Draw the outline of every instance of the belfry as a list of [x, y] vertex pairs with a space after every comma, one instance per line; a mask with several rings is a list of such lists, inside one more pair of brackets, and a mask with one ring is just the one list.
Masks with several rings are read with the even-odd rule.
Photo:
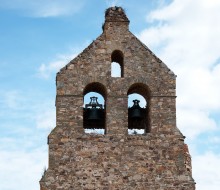
[[[49, 164], [40, 181], [40, 190], [46, 190], [135, 190], [195, 190], [195, 183], [192, 177], [191, 158], [187, 146], [184, 142], [184, 137], [176, 125], [176, 75], [140, 41], [129, 30], [129, 20], [121, 7], [111, 7], [105, 11], [105, 22], [103, 26], [103, 33], [76, 57], [57, 73], [56, 82], [57, 91], [56, 96], [56, 126], [48, 136], [49, 154]], [[145, 99], [146, 104], [143, 108], [139, 99], [134, 99], [132, 105], [128, 108], [128, 95], [139, 94]], [[112, 66], [113, 62], [119, 65], [119, 75], [114, 78]], [[88, 100], [84, 97], [92, 92], [100, 94], [103, 99], [102, 103], [97, 96], [91, 96]], [[88, 133], [85, 131], [93, 131], [93, 128], [104, 133]], [[131, 134], [129, 130], [135, 130]], [[135, 131], [142, 131], [141, 134]]]

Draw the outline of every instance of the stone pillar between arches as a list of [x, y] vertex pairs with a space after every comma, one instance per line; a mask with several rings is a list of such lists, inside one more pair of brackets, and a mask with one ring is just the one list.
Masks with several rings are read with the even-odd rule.
[[126, 96], [109, 96], [106, 103], [106, 133], [110, 135], [125, 135], [127, 134], [128, 124], [128, 105], [127, 107], [128, 97]]

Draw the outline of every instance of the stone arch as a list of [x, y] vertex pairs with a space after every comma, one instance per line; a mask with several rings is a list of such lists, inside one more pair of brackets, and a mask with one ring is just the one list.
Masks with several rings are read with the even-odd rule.
[[[140, 108], [141, 112], [142, 112], [143, 118], [139, 119], [140, 120], [135, 120], [131, 118], [131, 109], [134, 107], [128, 108], [128, 129], [143, 129], [145, 134], [150, 132], [150, 116], [149, 112], [150, 108], [150, 97], [151, 95], [149, 87], [145, 84], [141, 83], [133, 83], [129, 88], [127, 94], [128, 96], [135, 93], [140, 95], [143, 96], [146, 102], [146, 107], [144, 108]], [[137, 101], [136, 102], [137, 104]], [[135, 102], [134, 103], [135, 105]]]
[[146, 100], [150, 99], [151, 93], [149, 87], [145, 84], [138, 82], [133, 84], [129, 87], [127, 95], [134, 93], [137, 93], [143, 96]]
[[123, 51], [118, 50], [114, 50], [111, 55], [111, 73], [113, 73], [113, 64], [115, 64], [115, 63], [119, 65], [120, 66], [120, 70], [119, 74], [120, 72], [119, 76], [115, 76], [118, 77], [124, 77], [124, 56], [122, 52]]
[[88, 93], [91, 92], [96, 92], [100, 94], [104, 97], [104, 98], [106, 102], [107, 94], [107, 90], [106, 88], [102, 83], [98, 82], [92, 82], [88, 84], [87, 84], [84, 89], [83, 92], [83, 96]]

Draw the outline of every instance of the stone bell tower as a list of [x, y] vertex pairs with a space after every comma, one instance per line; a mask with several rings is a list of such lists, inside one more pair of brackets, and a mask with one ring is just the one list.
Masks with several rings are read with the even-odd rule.
[[[142, 43], [129, 31], [129, 21], [122, 7], [112, 7], [106, 10], [102, 34], [94, 41], [80, 54], [57, 73], [56, 82], [57, 89], [56, 102], [56, 126], [48, 136], [49, 154], [49, 165], [40, 182], [40, 190], [112, 190], [117, 189], [132, 190], [136, 189], [143, 190], [195, 190], [195, 184], [191, 172], [191, 159], [187, 146], [184, 142], [184, 137], [176, 126], [176, 75]], [[142, 95], [147, 103], [145, 107], [141, 107], [138, 100], [134, 100], [134, 105], [128, 109], [128, 96], [135, 93]], [[104, 99], [104, 103], [100, 103], [96, 97], [91, 97], [91, 102], [85, 102], [84, 96], [90, 92], [99, 93]], [[112, 77], [111, 65], [115, 61], [120, 67], [120, 76]], [[104, 134], [85, 133], [85, 130], [95, 129], [104, 130]], [[128, 129], [144, 130], [143, 134], [128, 133]]]

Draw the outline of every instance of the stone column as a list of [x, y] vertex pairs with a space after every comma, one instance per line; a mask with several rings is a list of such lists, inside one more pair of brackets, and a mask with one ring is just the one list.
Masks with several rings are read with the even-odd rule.
[[123, 135], [127, 134], [128, 124], [128, 112], [127, 103], [128, 99], [127, 96], [110, 96], [109, 98], [108, 96], [107, 104], [106, 125], [107, 134], [122, 135]]

